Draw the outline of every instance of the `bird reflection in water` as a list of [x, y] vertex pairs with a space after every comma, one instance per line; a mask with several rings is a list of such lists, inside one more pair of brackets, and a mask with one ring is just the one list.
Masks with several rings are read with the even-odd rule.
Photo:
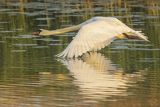
[[140, 72], [133, 74], [125, 74], [125, 72], [112, 63], [113, 62], [101, 54], [96, 52], [91, 52], [93, 53], [87, 53], [81, 58], [83, 59], [75, 59], [63, 60], [63, 62], [67, 67], [74, 78], [74, 84], [78, 86], [80, 91], [80, 94], [85, 98], [90, 99], [93, 101], [102, 100], [108, 97], [114, 96], [124, 96], [128, 95], [127, 92], [128, 87], [135, 85], [136, 82], [143, 79], [143, 77]]

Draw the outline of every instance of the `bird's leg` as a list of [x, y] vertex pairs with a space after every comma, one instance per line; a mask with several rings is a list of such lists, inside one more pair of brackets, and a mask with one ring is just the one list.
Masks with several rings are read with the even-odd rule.
[[136, 35], [137, 34], [130, 32], [126, 32], [128, 33], [123, 33], [124, 36], [129, 39], [140, 39], [138, 40], [142, 39]]
[[127, 37], [123, 34], [120, 34], [116, 36], [118, 39], [123, 39]]
[[123, 33], [116, 36], [118, 39], [125, 39], [123, 38], [132, 39], [139, 39], [135, 34], [131, 32], [126, 32], [128, 33]]
[[143, 40], [148, 41], [147, 37], [144, 38], [143, 36], [138, 36], [143, 34], [139, 33], [140, 32], [125, 32], [127, 33], [123, 33], [116, 36], [118, 39], [123, 39], [127, 38], [128, 39], [132, 39]]

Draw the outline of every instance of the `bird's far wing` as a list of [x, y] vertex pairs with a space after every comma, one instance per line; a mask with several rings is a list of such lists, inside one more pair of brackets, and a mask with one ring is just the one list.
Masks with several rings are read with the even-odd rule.
[[85, 53], [89, 51], [95, 51], [100, 50], [100, 49], [105, 47], [105, 46], [110, 44], [115, 38], [118, 33], [119, 32], [115, 32], [114, 29], [115, 26], [105, 25], [107, 24], [103, 22], [105, 21], [96, 21], [92, 23], [90, 23], [88, 24], [83, 26], [79, 31], [75, 37], [68, 46], [63, 52], [57, 55], [59, 57], [65, 57], [69, 58], [81, 56], [84, 52]]

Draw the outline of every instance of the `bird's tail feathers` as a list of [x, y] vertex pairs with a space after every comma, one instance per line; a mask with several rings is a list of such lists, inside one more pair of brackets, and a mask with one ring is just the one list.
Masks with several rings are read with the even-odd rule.
[[140, 31], [135, 31], [134, 33], [141, 39], [147, 41], [149, 41], [147, 36], [143, 36], [145, 35]]
[[145, 41], [149, 41], [147, 36], [144, 36], [144, 32], [143, 34], [142, 31], [138, 31], [132, 30], [130, 31], [125, 33], [128, 38], [131, 39], [137, 39], [135, 38], [140, 39]]

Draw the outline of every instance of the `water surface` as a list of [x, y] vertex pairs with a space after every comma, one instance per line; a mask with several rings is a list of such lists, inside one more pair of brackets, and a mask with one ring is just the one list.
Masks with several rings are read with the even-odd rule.
[[[160, 56], [160, 20], [159, 16], [160, 10], [160, 4], [159, 0], [91, 0], [79, 1], [81, 0], [33, 0], [35, 1], [27, 0], [23, 1], [15, 0], [5, 1], [7, 0], [1, 0], [0, 3], [0, 106], [3, 107], [158, 107], [160, 103]], [[131, 27], [137, 30], [142, 30], [151, 42], [150, 43], [138, 40], [116, 40], [109, 46], [98, 52], [93, 52], [83, 55], [82, 58], [69, 59], [69, 60], [55, 58], [55, 55], [59, 53], [69, 44], [76, 32], [67, 33], [57, 37], [40, 37], [31, 35], [31, 32], [41, 28], [46, 29], [54, 29], [66, 27], [78, 24], [94, 16], [112, 16], [116, 17]]]

